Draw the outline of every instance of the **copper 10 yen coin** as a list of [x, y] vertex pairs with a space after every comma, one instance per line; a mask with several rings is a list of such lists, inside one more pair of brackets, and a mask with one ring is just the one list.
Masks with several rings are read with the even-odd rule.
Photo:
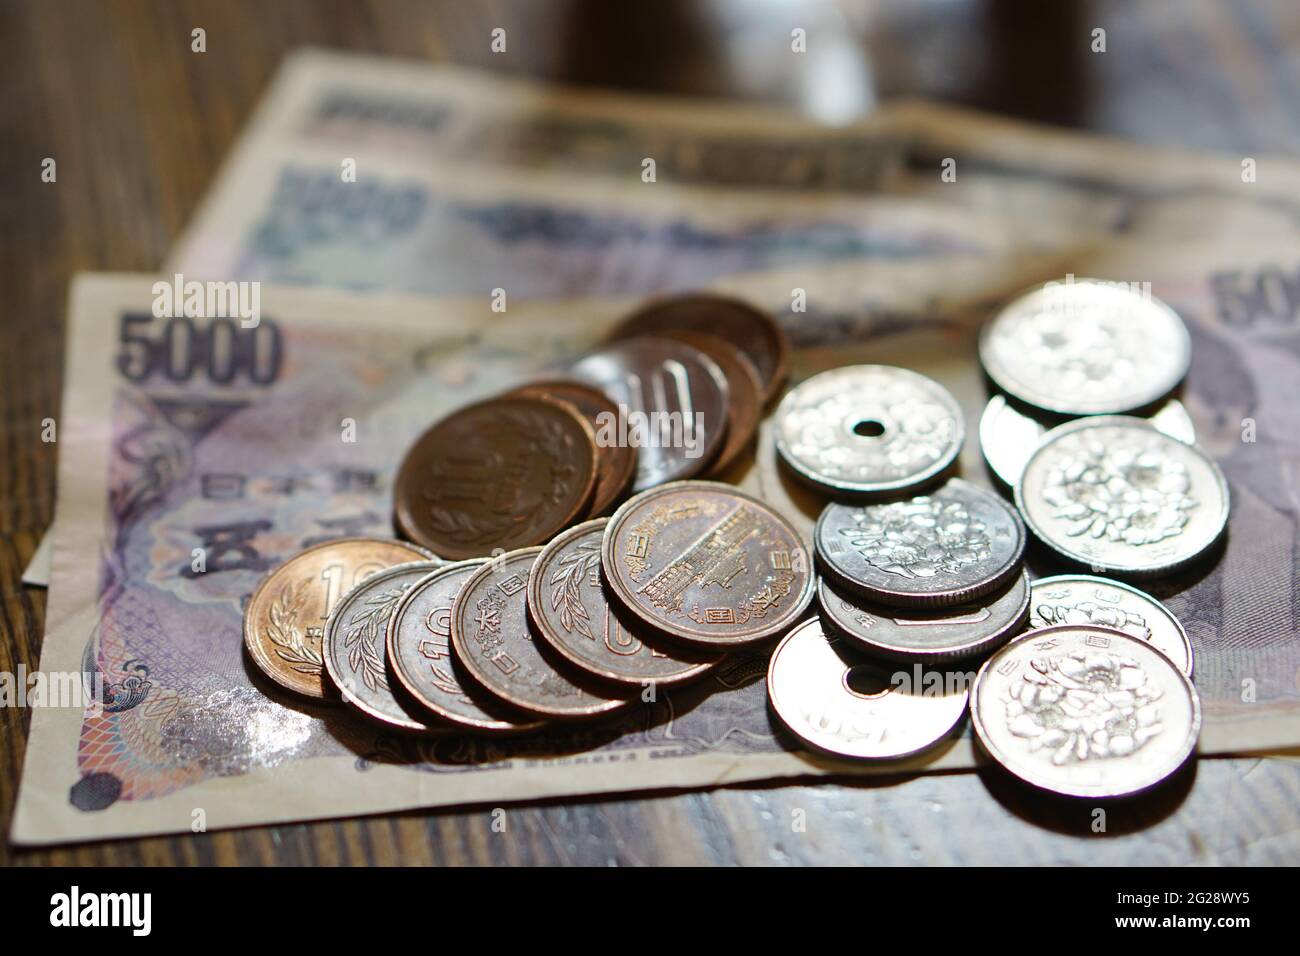
[[561, 380], [550, 380], [525, 384], [509, 394], [539, 395], [565, 401], [573, 405], [587, 420], [597, 437], [596, 479], [589, 514], [593, 516], [606, 514], [630, 489], [637, 469], [637, 451], [631, 445], [600, 441], [600, 437], [607, 422], [616, 422], [619, 414], [618, 406], [601, 391], [591, 386], [576, 382]]
[[729, 392], [726, 432], [721, 450], [705, 472], [705, 477], [721, 474], [740, 456], [753, 440], [763, 413], [764, 395], [763, 381], [753, 363], [746, 355], [730, 342], [715, 334], [690, 330], [673, 330], [665, 331], [664, 336], [690, 344], [711, 357], [718, 365], [727, 381]]
[[451, 618], [454, 601], [465, 582], [487, 563], [485, 559], [471, 559], [446, 565], [420, 579], [411, 586], [390, 621], [386, 636], [389, 665], [398, 682], [418, 704], [460, 729], [480, 733], [516, 733], [537, 730], [544, 722], [520, 714], [473, 686], [467, 686], [458, 674], [451, 641]]
[[476, 684], [508, 705], [531, 714], [558, 719], [578, 719], [604, 715], [628, 705], [629, 700], [607, 695], [588, 685], [581, 675], [559, 670], [545, 657], [532, 636], [526, 607], [528, 574], [542, 548], [534, 547], [511, 552], [486, 562], [462, 587], [453, 604], [451, 620], [452, 645], [458, 661]]
[[703, 351], [682, 341], [658, 336], [645, 336], [610, 343], [572, 363], [567, 373], [599, 388], [620, 406], [616, 435], [610, 436], [603, 428], [601, 441], [634, 446], [638, 461], [632, 490], [639, 491], [672, 480], [694, 477], [706, 470], [722, 449], [728, 424], [729, 384], [720, 366]]
[[325, 628], [322, 650], [326, 674], [346, 702], [370, 717], [400, 729], [420, 732], [438, 729], [438, 725], [395, 692], [391, 679], [386, 637], [391, 620], [409, 588], [431, 572], [444, 566], [441, 561], [400, 564], [374, 573], [345, 594], [330, 613]]
[[684, 481], [664, 485], [635, 496], [618, 509], [607, 525], [602, 545], [602, 571], [613, 594], [636, 618], [676, 639], [719, 649], [759, 641], [784, 631], [797, 620], [812, 600], [814, 583], [806, 546], [792, 525], [763, 502], [729, 485], [714, 482]]
[[395, 565], [428, 560], [434, 556], [418, 546], [394, 540], [363, 538], [346, 538], [314, 545], [291, 558], [266, 575], [250, 599], [244, 613], [244, 639], [250, 658], [267, 677], [284, 688], [310, 698], [324, 699], [322, 640], [328, 617], [342, 596], [371, 575]]
[[453, 412], [419, 437], [404, 458], [395, 484], [394, 505], [398, 525], [406, 536], [450, 559], [463, 559], [538, 544], [587, 513], [596, 479], [596, 450], [592, 428], [572, 405], [549, 397], [512, 395], [487, 400]]
[[750, 359], [762, 379], [764, 404], [771, 400], [784, 382], [788, 371], [790, 344], [785, 332], [771, 315], [741, 300], [713, 294], [691, 294], [664, 299], [648, 304], [620, 323], [609, 337], [619, 339], [633, 336], [665, 334], [671, 330], [692, 330], [720, 336], [732, 343]]
[[681, 683], [704, 675], [723, 658], [720, 653], [673, 648], [660, 637], [655, 644], [647, 625], [607, 599], [600, 572], [602, 542], [607, 519], [602, 518], [582, 523], [557, 536], [538, 556], [528, 576], [528, 613], [538, 635], [570, 664], [599, 678], [638, 686]]

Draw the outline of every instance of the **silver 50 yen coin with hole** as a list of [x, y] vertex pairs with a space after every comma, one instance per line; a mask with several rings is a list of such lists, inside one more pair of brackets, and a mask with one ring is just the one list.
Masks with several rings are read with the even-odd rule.
[[797, 627], [780, 642], [770, 660], [767, 681], [769, 699], [780, 720], [809, 747], [839, 757], [862, 759], [895, 759], [930, 748], [950, 734], [965, 714], [968, 694], [959, 674], [935, 687], [923, 677], [918, 687], [911, 674], [898, 672], [898, 668], [858, 656], [833, 634], [825, 632], [820, 621], [814, 618]]
[[775, 414], [775, 444], [783, 462], [802, 480], [834, 494], [880, 495], [904, 491], [933, 481], [954, 463], [965, 439], [962, 411], [952, 395], [937, 382], [908, 369], [879, 365], [858, 365], [829, 370], [807, 379], [784, 396]]

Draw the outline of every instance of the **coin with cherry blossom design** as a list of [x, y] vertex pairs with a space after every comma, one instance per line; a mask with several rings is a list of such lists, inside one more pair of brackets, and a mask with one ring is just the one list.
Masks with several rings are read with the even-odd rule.
[[1129, 795], [1153, 787], [1181, 768], [1196, 747], [1202, 720], [1199, 696], [1188, 677], [1148, 642], [1114, 629], [1084, 625], [1059, 625], [1031, 631], [997, 651], [982, 667], [972, 688], [970, 706], [974, 730], [989, 755], [1007, 771], [1036, 787], [1068, 796], [1103, 798]]
[[1182, 320], [1174, 310], [1148, 293], [1126, 284], [1069, 277], [1065, 282], [1049, 282], [1012, 301], [982, 330], [979, 347], [981, 361], [989, 377], [1004, 392], [1032, 406], [1061, 415], [1117, 414], [1134, 411], [1153, 404], [1176, 389], [1190, 368], [1190, 337]]
[[1162, 433], [1144, 419], [1121, 416], [1098, 416], [1067, 423], [1050, 431], [1025, 467], [1015, 491], [1016, 504], [1033, 533], [1054, 551], [1095, 571], [1141, 575], [1168, 572], [1202, 555], [1220, 539], [1228, 523], [1229, 491], [1221, 469], [1203, 451]]
[[1120, 581], [1080, 574], [1036, 578], [1032, 583], [1029, 628], [1034, 629], [1063, 624], [1087, 624], [1114, 628], [1146, 641], [1166, 655], [1189, 677], [1193, 671], [1193, 649], [1183, 625], [1165, 605], [1154, 597]]
[[[995, 395], [989, 400], [981, 417], [979, 428], [981, 450], [991, 471], [1008, 488], [1013, 487], [1023, 474], [1024, 467], [1051, 426], [1011, 405], [1002, 395]], [[1196, 438], [1194, 425], [1184, 405], [1176, 399], [1170, 399], [1156, 409], [1148, 419], [1152, 425], [1167, 434], [1189, 444], [1195, 443]]]
[[897, 501], [859, 505], [832, 503], [823, 510], [813, 533], [820, 569], [843, 589], [877, 603], [896, 606], [935, 607], [966, 603], [997, 589], [1019, 571], [1026, 539], [1024, 527], [1014, 510], [998, 496], [960, 479], [951, 479], [931, 493]]

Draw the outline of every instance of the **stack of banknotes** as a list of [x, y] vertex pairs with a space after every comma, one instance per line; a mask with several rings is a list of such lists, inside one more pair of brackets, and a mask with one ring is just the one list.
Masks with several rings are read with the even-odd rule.
[[[268, 695], [255, 684], [242, 644], [244, 605], [270, 569], [313, 544], [345, 536], [392, 536], [393, 478], [409, 444], [441, 415], [573, 363], [647, 297], [704, 290], [749, 301], [775, 316], [791, 340], [790, 382], [839, 366], [871, 363], [917, 370], [953, 394], [974, 435], [987, 400], [976, 348], [980, 325], [1024, 288], [1069, 274], [1137, 284], [1178, 311], [1191, 335], [1191, 368], [1179, 397], [1201, 446], [1225, 473], [1233, 503], [1222, 557], [1143, 585], [1182, 622], [1194, 651], [1203, 754], [1258, 752], [1300, 746], [1300, 632], [1296, 599], [1300, 461], [1300, 164], [1270, 157], [1194, 156], [1032, 127], [920, 102], [890, 103], [855, 126], [827, 129], [763, 108], [564, 90], [441, 67], [311, 51], [287, 60], [189, 227], [157, 275], [79, 275], [70, 291], [57, 505], [46, 570], [36, 561], [28, 576], [50, 586], [41, 673], [75, 676], [89, 700], [34, 709], [12, 839], [31, 844], [436, 807], [827, 774], [969, 769], [975, 757], [968, 731], [918, 757], [881, 764], [844, 761], [793, 746], [767, 705], [768, 647], [736, 651], [706, 677], [598, 724], [513, 738], [395, 733], [344, 708]], [[786, 473], [769, 420], [724, 477], [779, 512], [809, 541], [825, 500]], [[965, 442], [956, 465], [967, 482], [994, 487], [977, 442]]]

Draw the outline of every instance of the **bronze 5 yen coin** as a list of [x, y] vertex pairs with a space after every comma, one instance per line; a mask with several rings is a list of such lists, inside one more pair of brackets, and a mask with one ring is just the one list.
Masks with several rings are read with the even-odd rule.
[[529, 574], [528, 611], [537, 633], [568, 663], [601, 679], [638, 686], [681, 683], [704, 675], [722, 659], [721, 653], [673, 648], [660, 638], [656, 641], [644, 623], [607, 599], [600, 573], [602, 542], [607, 519], [602, 518], [583, 523], [557, 536], [539, 555]]
[[286, 561], [265, 577], [246, 605], [244, 620], [244, 642], [253, 663], [276, 684], [307, 697], [324, 700], [322, 640], [329, 614], [346, 593], [373, 574], [398, 564], [428, 560], [434, 556], [415, 545], [393, 540], [365, 538], [346, 538], [314, 545]]
[[406, 536], [450, 559], [464, 559], [541, 543], [586, 514], [596, 480], [596, 452], [593, 429], [572, 405], [549, 397], [516, 395], [487, 400], [456, 411], [424, 432], [407, 453], [395, 481], [394, 506], [398, 525]]
[[628, 705], [629, 700], [608, 695], [586, 685], [580, 675], [558, 670], [535, 643], [529, 624], [526, 605], [528, 574], [542, 548], [536, 547], [516, 550], [487, 562], [466, 581], [453, 603], [451, 623], [452, 645], [457, 658], [474, 682], [508, 705], [539, 716], [560, 719], [580, 719], [604, 715]]
[[731, 486], [715, 482], [685, 481], [665, 485], [637, 495], [621, 506], [608, 523], [602, 544], [602, 571], [612, 593], [636, 618], [674, 638], [716, 649], [759, 641], [784, 631], [797, 620], [812, 600], [814, 580], [805, 545], [792, 525], [763, 502]]

